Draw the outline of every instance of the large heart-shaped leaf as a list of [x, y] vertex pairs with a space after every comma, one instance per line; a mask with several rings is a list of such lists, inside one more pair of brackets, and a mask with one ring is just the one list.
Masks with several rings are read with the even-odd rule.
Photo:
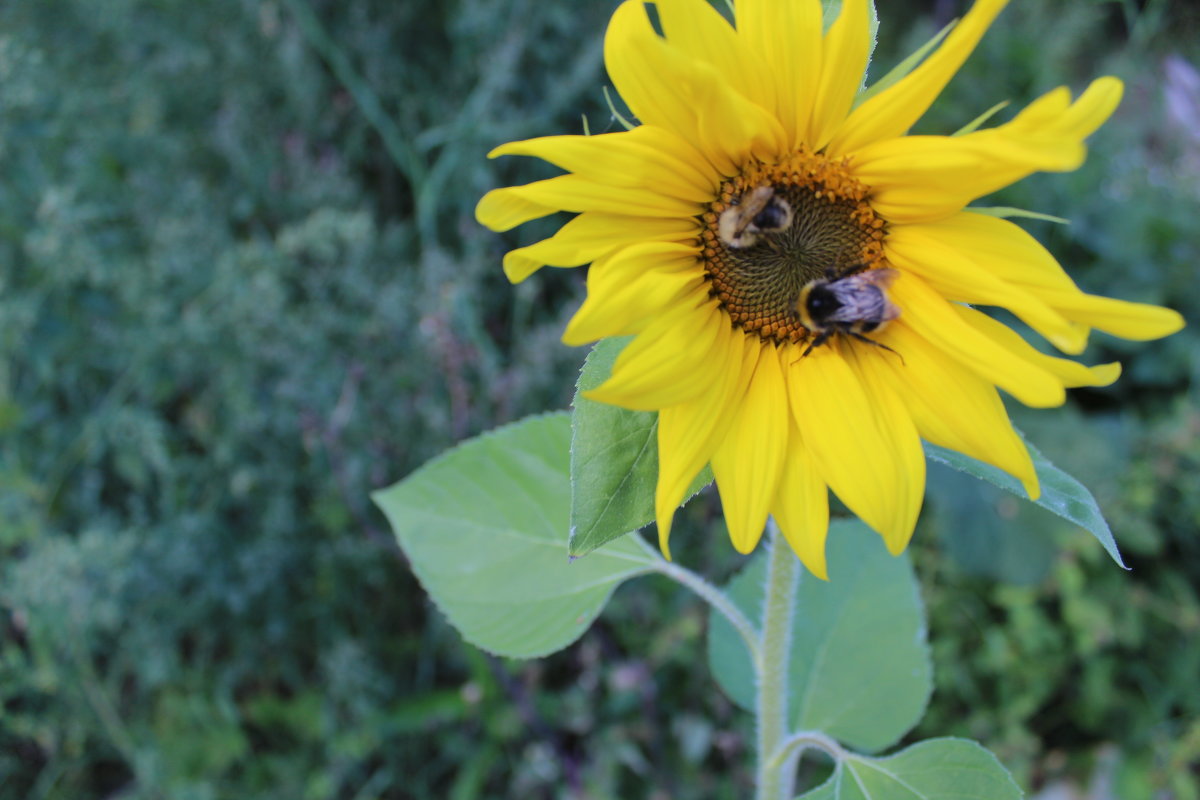
[[[571, 516], [569, 550], [572, 556], [583, 555], [625, 534], [645, 526], [654, 519], [654, 497], [658, 471], [657, 414], [630, 410], [589, 400], [581, 393], [598, 386], [610, 376], [614, 360], [632, 337], [604, 339], [592, 349], [581, 372], [573, 405], [571, 459]], [[685, 496], [690, 497], [713, 480], [707, 466], [695, 480]]]
[[[791, 727], [796, 730], [819, 730], [857, 748], [874, 752], [895, 742], [920, 720], [932, 688], [932, 671], [925, 635], [924, 613], [908, 556], [892, 557], [879, 537], [858, 521], [838, 521], [830, 526], [828, 546], [829, 582], [806, 576], [798, 588], [789, 669]], [[753, 710], [755, 678], [750, 655], [739, 636], [723, 617], [710, 613], [709, 663], [719, 684], [736, 703]], [[765, 558], [756, 558], [730, 584], [726, 593], [752, 619], [759, 620], [763, 597]]]
[[583, 560], [571, 560], [566, 547], [570, 503], [569, 468], [570, 421], [567, 414], [559, 413], [525, 420], [477, 437], [437, 457], [397, 484], [374, 494], [375, 501], [385, 512], [421, 584], [466, 640], [488, 651], [512, 657], [536, 657], [561, 649], [583, 634], [618, 584], [633, 576], [651, 571], [660, 557], [638, 537], [628, 537]]
[[850, 754], [838, 762], [835, 772], [827, 782], [796, 800], [963, 800], [969, 798], [992, 800], [1021, 800], [1023, 793], [993, 754], [973, 741], [943, 737], [919, 743], [887, 758], [875, 759]]

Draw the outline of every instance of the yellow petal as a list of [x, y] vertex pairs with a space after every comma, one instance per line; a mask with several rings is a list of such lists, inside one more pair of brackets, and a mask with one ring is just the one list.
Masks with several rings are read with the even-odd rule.
[[655, 319], [617, 357], [610, 380], [585, 394], [590, 399], [637, 410], [656, 410], [688, 401], [698, 396], [718, 377], [713, 374], [711, 354], [721, 328], [729, 327], [728, 317], [708, 295], [708, 290], [705, 284]]
[[1106, 386], [1115, 382], [1121, 373], [1120, 363], [1103, 364], [1090, 367], [1071, 360], [1045, 355], [1031, 346], [1014, 331], [1002, 323], [974, 309], [961, 307], [957, 310], [966, 322], [1021, 359], [1037, 366], [1055, 376], [1068, 388], [1087, 386]]
[[845, 119], [862, 84], [870, 53], [871, 44], [869, 30], [868, 0], [843, 0], [840, 13], [824, 40], [822, 63], [807, 140], [813, 151], [818, 151], [825, 146]]
[[668, 243], [654, 242], [632, 245], [593, 265], [589, 271], [587, 297], [568, 325], [563, 337], [564, 343], [574, 346], [582, 345], [602, 338], [641, 332], [650, 320], [675, 307], [687, 296], [703, 285], [703, 272], [698, 266], [696, 247]]
[[725, 436], [744, 397], [750, 379], [753, 375], [761, 345], [733, 328], [721, 328], [711, 357], [716, 370], [712, 384], [691, 401], [661, 409], [658, 420], [659, 470], [655, 496], [655, 507], [660, 547], [665, 557], [671, 559], [668, 544], [674, 512], [684, 499], [684, 494], [697, 474], [710, 460], [717, 445]]
[[615, 10], [607, 29], [604, 46], [606, 68], [619, 94], [635, 116], [644, 124], [662, 127], [687, 139], [694, 132], [696, 116], [688, 101], [668, 79], [673, 70], [667, 69], [666, 64], [680, 57], [652, 28], [642, 0], [627, 0]]
[[1061, 381], [1042, 367], [1018, 356], [966, 322], [958, 312], [961, 306], [953, 305], [936, 293], [919, 277], [905, 272], [892, 286], [891, 297], [901, 310], [900, 320], [950, 357], [1011, 394], [1026, 405], [1037, 407], [1060, 406], [1066, 397]]
[[683, 218], [697, 215], [703, 210], [699, 203], [671, 197], [651, 188], [621, 187], [603, 184], [578, 175], [568, 174], [524, 185], [494, 190], [485, 195], [477, 209], [477, 214], [484, 223], [496, 230], [505, 230], [484, 219], [481, 211], [494, 195], [511, 204], [523, 201], [533, 208], [539, 207], [551, 210], [527, 217], [532, 219], [557, 210], [572, 212], [594, 211], [612, 214]]
[[1080, 291], [1051, 254], [1033, 237], [1013, 222], [980, 214], [965, 212], [922, 227], [950, 246], [970, 251], [981, 267], [1011, 284], [1025, 287], [1068, 319], [1126, 339], [1145, 340], [1159, 338], [1178, 331], [1184, 324], [1183, 318], [1175, 311], [1157, 306], [1090, 295]]
[[904, 360], [882, 358], [880, 375], [891, 384], [896, 394], [903, 399], [921, 437], [925, 440], [995, 466], [1021, 480], [1032, 499], [1039, 496], [1038, 479], [1031, 459], [1023, 442], [1013, 429], [1004, 405], [993, 385], [951, 359], [945, 357], [940, 350], [917, 334], [901, 321], [889, 326], [874, 338], [902, 355]]
[[743, 37], [739, 37], [722, 15], [710, 4], [702, 0], [656, 0], [656, 5], [664, 34], [668, 41], [693, 59], [708, 63], [739, 93], [766, 110], [774, 110], [774, 88], [767, 63], [760, 52], [747, 47]]
[[827, 151], [833, 158], [849, 153], [871, 143], [903, 135], [923, 114], [968, 57], [995, 17], [1006, 4], [1008, 0], [976, 0], [970, 11], [949, 34], [939, 48], [907, 76], [891, 87], [870, 98], [850, 114], [831, 141]]
[[862, 343], [854, 342], [842, 348], [850, 365], [874, 406], [879, 427], [887, 432], [891, 441], [891, 455], [896, 461], [894, 470], [904, 477], [895, 488], [895, 505], [883, 528], [878, 528], [891, 552], [897, 554], [903, 551], [912, 536], [924, 496], [926, 459], [916, 427], [902, 397], [894, 390], [885, 376], [897, 359], [895, 354]]
[[1027, 131], [1044, 129], [1050, 126], [1065, 113], [1071, 104], [1071, 96], [1070, 91], [1065, 85], [1046, 92], [1028, 104], [1008, 125], [1019, 127]]
[[1068, 105], [1062, 101], [1070, 96], [1065, 88], [1052, 91], [1043, 97], [1047, 102], [1043, 105], [1036, 101], [1014, 119], [1009, 125], [1013, 128], [1053, 134], [1082, 141], [1098, 129], [1111, 115], [1119, 104], [1123, 93], [1123, 83], [1112, 75], [1095, 79], [1073, 104]]
[[822, 10], [820, 0], [741, 0], [735, 5], [738, 33], [749, 49], [763, 54], [776, 86], [774, 111], [782, 124], [788, 143], [794, 148], [801, 144], [808, 131], [814, 100], [814, 77], [821, 72], [822, 30]]
[[654, 190], [685, 200], [700, 203], [711, 201], [720, 184], [720, 178], [699, 153], [684, 140], [665, 129], [644, 125], [629, 131], [585, 136], [553, 136], [514, 142], [499, 146], [489, 153], [489, 158], [505, 155], [521, 155], [537, 157], [596, 183]]
[[1027, 232], [1018, 225], [1009, 220], [972, 212], [968, 210], [935, 222], [922, 224], [922, 229], [946, 245], [959, 251], [971, 253], [978, 263], [993, 275], [1009, 283], [1026, 287], [1033, 291], [1049, 288], [1076, 290], [1075, 284], [1049, 252]]
[[920, 276], [942, 295], [952, 300], [1007, 308], [1063, 351], [1076, 354], [1082, 352], [1087, 342], [1087, 328], [1073, 324], [1035, 295], [1021, 287], [1011, 285], [980, 267], [975, 260], [975, 250], [959, 251], [937, 240], [937, 228], [931, 230], [922, 225], [903, 225], [892, 228], [885, 243], [885, 248], [889, 262], [897, 267]]
[[1062, 313], [1067, 318], [1125, 339], [1143, 341], [1161, 338], [1181, 330], [1186, 323], [1181, 314], [1171, 309], [1149, 304], [1137, 303], [1078, 292], [1053, 291], [1047, 290], [1042, 293], [1043, 299]]
[[825, 546], [829, 527], [829, 510], [827, 488], [814, 458], [804, 445], [800, 434], [793, 421], [788, 439], [788, 448], [772, 512], [785, 538], [810, 572], [822, 580], [828, 580]]
[[783, 130], [773, 115], [737, 92], [711, 64], [691, 58], [654, 33], [641, 0], [634, 0], [619, 7], [610, 24], [605, 48], [608, 70], [622, 96], [644, 123], [670, 129], [700, 150], [721, 175], [735, 175], [750, 155], [766, 160], [779, 154], [786, 146]]
[[[790, 347], [789, 394], [793, 415], [806, 447], [813, 454], [826, 484], [865, 522], [883, 536], [891, 553], [902, 551], [911, 534], [915, 518], [913, 498], [919, 498], [924, 486], [924, 457], [914, 425], [894, 392], [879, 389], [881, 384], [856, 368], [840, 353], [854, 350], [841, 341], [834, 345], [817, 349], [802, 359], [800, 347]], [[863, 377], [871, 379], [871, 384], [864, 384]]]
[[1110, 115], [1120, 97], [1120, 83], [1114, 79], [1099, 79], [1072, 104], [1065, 89], [1055, 89], [1027, 106], [1014, 120], [1002, 126], [953, 137], [919, 136], [880, 141], [861, 147], [853, 156], [856, 177], [872, 187], [872, 206], [894, 222], [916, 222], [940, 219], [957, 211], [973, 199], [993, 192], [1036, 171], [1070, 171], [1081, 165], [1087, 153], [1082, 141]]
[[731, 89], [715, 70], [704, 65], [692, 78], [693, 82], [688, 88], [688, 93], [696, 107], [699, 138], [698, 145], [718, 163], [728, 163], [732, 167], [723, 174], [734, 175], [750, 157], [765, 161], [772, 161], [787, 149], [785, 131], [776, 117]]
[[475, 209], [476, 220], [493, 231], [501, 232], [509, 230], [526, 222], [555, 213], [561, 209], [526, 198], [522, 193], [513, 191], [513, 186], [490, 191], [481, 198]]
[[681, 244], [695, 241], [700, 223], [694, 218], [644, 217], [588, 212], [578, 215], [569, 221], [552, 237], [528, 246], [512, 250], [504, 256], [503, 264], [506, 275], [513, 284], [521, 282], [543, 266], [572, 267], [592, 262], [613, 251], [635, 243], [660, 241]]
[[1104, 76], [1093, 81], [1068, 112], [1058, 122], [1055, 131], [1061, 135], [1085, 138], [1089, 136], [1108, 120], [1119, 104], [1123, 95], [1123, 83], [1114, 76]]
[[774, 345], [760, 345], [758, 363], [745, 395], [735, 413], [733, 424], [717, 447], [711, 458], [712, 468], [722, 502], [723, 512], [734, 547], [741, 553], [751, 553], [762, 535], [782, 472], [789, 431], [788, 392]]
[[1063, 171], [1076, 169], [1083, 161], [1086, 151], [1079, 142], [1060, 137], [1020, 135], [997, 128], [956, 137], [914, 136], [879, 142], [861, 150], [853, 156], [855, 177], [872, 187], [871, 204], [880, 213], [895, 222], [903, 223], [936, 220], [957, 212], [973, 200], [1017, 181], [1036, 171]]

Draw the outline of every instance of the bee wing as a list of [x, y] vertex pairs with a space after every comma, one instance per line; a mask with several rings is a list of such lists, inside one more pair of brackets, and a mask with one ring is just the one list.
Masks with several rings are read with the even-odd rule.
[[899, 317], [901, 312], [899, 308], [890, 300], [885, 291], [899, 276], [899, 271], [891, 268], [869, 270], [864, 276], [875, 286], [881, 290], [881, 298], [883, 306], [879, 315], [879, 323], [886, 323]]
[[865, 288], [854, 276], [829, 284], [829, 288], [840, 305], [837, 309], [827, 316], [826, 323], [854, 323], [876, 317], [880, 309], [880, 298], [878, 292]]
[[867, 270], [854, 276], [865, 282], [873, 285], [881, 289], [887, 289], [899, 277], [900, 271], [890, 268]]

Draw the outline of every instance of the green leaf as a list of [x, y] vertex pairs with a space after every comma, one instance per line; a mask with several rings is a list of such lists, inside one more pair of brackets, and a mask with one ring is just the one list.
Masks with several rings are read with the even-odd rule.
[[[829, 30], [840, 14], [843, 4], [843, 0], [822, 0], [823, 33], [828, 34]], [[879, 22], [877, 9], [874, 0], [870, 0], [868, 4], [870, 46], [868, 60], [877, 47]]]
[[626, 130], [632, 130], [637, 126], [627, 118], [617, 109], [607, 86], [602, 86], [602, 90], [609, 109], [614, 119]]
[[958, 22], [956, 20], [949, 23], [927, 42], [903, 60], [881, 78], [857, 96], [854, 103], [855, 108], [880, 92], [896, 84], [914, 70], [941, 42]]
[[[920, 720], [932, 688], [932, 672], [927, 645], [923, 609], [908, 556], [891, 557], [880, 538], [858, 521], [838, 521], [830, 525], [828, 545], [829, 582], [806, 575], [799, 586], [790, 660], [790, 719], [794, 730], [818, 730], [861, 750], [876, 751], [895, 742]], [[710, 667], [723, 690], [741, 707], [754, 709], [755, 677], [749, 654], [740, 637], [723, 617], [711, 612], [708, 647]], [[752, 619], [759, 620], [764, 581], [765, 559], [756, 557], [730, 584], [726, 594]]]
[[[610, 376], [614, 360], [632, 337], [621, 337], [600, 341], [589, 355], [581, 372], [573, 404], [571, 456], [571, 504], [569, 550], [571, 556], [581, 556], [654, 520], [654, 496], [658, 472], [657, 413], [629, 410], [589, 400], [581, 393], [598, 386]], [[694, 481], [684, 497], [689, 498], [713, 480], [707, 466]]]
[[987, 482], [935, 462], [930, 465], [927, 477], [927, 507], [933, 513], [927, 518], [934, 521], [942, 551], [950, 556], [969, 573], [1016, 585], [1035, 585], [1045, 579], [1052, 569], [1058, 550], [1052, 528], [1062, 525], [1058, 519], [1032, 504], [1018, 499]]
[[[1124, 563], [1110, 529], [1090, 491], [1074, 478], [1050, 462], [1036, 447], [1026, 441], [1041, 487], [1041, 496], [1034, 502], [1039, 506], [1089, 531], [1102, 545], [1115, 562], [1124, 569], [1129, 569]], [[1018, 479], [997, 468], [956, 452], [925, 442], [925, 454], [933, 460], [986, 481], [1021, 498], [1029, 498]]]
[[[823, 33], [827, 34], [832, 25], [840, 14], [843, 4], [843, 0], [822, 0], [823, 26]], [[869, 18], [869, 32], [871, 43], [870, 49], [873, 54], [877, 42], [877, 35], [879, 24], [878, 15], [874, 0], [870, 0], [868, 6]]]
[[1021, 800], [1023, 793], [993, 754], [973, 741], [951, 738], [941, 738], [918, 743], [893, 756], [879, 760], [851, 754], [839, 761], [833, 774], [825, 784], [801, 796], [798, 800], [962, 800], [967, 797], [982, 800]]
[[971, 212], [999, 218], [1025, 218], [1067, 225], [1071, 223], [1068, 219], [1037, 212], [1011, 207], [972, 207], [965, 209]]
[[473, 439], [427, 463], [401, 482], [372, 495], [388, 519], [422, 586], [467, 641], [499, 655], [528, 658], [560, 650], [578, 638], [602, 609], [615, 587], [626, 579], [651, 571], [659, 557], [638, 537], [630, 537], [580, 561], [569, 559], [566, 546], [570, 496], [568, 478], [570, 426], [567, 414], [559, 413], [524, 420]]
[[953, 133], [952, 136], [962, 136], [974, 132], [998, 112], [1009, 105], [1011, 101], [1005, 100], [996, 104], [978, 116], [966, 125]]

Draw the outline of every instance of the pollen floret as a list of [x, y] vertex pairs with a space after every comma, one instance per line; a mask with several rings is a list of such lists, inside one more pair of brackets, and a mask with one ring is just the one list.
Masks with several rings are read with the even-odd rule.
[[[706, 279], [712, 283], [712, 295], [719, 301], [734, 326], [774, 343], [809, 341], [812, 333], [803, 323], [796, 309], [802, 287], [822, 277], [858, 265], [868, 269], [887, 266], [882, 249], [887, 226], [867, 202], [868, 188], [852, 176], [846, 158], [838, 162], [802, 150], [773, 165], [754, 161], [739, 175], [722, 183], [718, 197], [701, 216], [704, 225], [699, 242]], [[781, 229], [759, 233], [748, 247], [730, 242], [721, 229], [722, 220], [746, 198], [766, 187], [788, 204], [788, 225]]]

